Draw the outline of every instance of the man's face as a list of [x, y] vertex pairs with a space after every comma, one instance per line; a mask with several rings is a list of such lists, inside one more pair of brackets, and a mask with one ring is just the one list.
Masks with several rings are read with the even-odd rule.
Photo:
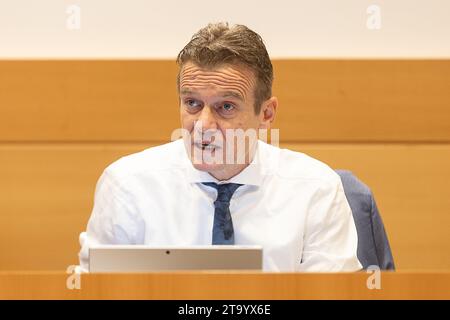
[[[187, 61], [183, 66], [180, 72], [180, 109], [182, 128], [190, 132], [190, 140], [185, 140], [187, 149], [193, 164], [196, 169], [208, 172], [218, 179], [226, 179], [230, 173], [237, 173], [251, 161], [249, 154], [253, 149], [255, 141], [246, 144], [245, 148], [239, 147], [235, 138], [231, 139], [229, 134], [234, 132], [238, 129], [246, 130], [251, 129], [257, 133], [263, 121], [262, 112], [255, 115], [254, 106], [254, 91], [256, 82], [253, 72], [244, 66], [227, 64], [211, 69], [205, 69]], [[245, 165], [236, 158], [240, 156], [245, 156]]]

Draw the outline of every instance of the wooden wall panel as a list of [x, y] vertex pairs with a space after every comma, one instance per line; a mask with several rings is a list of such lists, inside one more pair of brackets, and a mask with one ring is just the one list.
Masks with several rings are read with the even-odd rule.
[[[175, 82], [177, 67], [173, 61], [98, 61], [0, 61], [0, 239], [0, 270], [64, 269], [69, 264], [77, 263], [78, 233], [84, 229], [91, 211], [95, 182], [107, 164], [122, 156], [168, 140], [173, 129], [179, 125], [178, 102]], [[337, 168], [349, 168], [373, 189], [386, 225], [399, 269], [450, 269], [450, 94], [450, 60], [276, 60], [274, 91], [281, 101], [274, 128], [279, 128], [284, 146], [307, 153]]]
[[77, 264], [78, 235], [86, 226], [92, 207], [96, 181], [104, 168], [111, 162], [123, 155], [137, 151], [141, 148], [133, 145], [52, 145], [0, 145], [0, 225], [2, 230], [0, 237], [3, 242], [0, 245], [0, 269], [7, 270], [43, 270], [64, 269], [68, 264]]
[[310, 145], [288, 144], [288, 148], [306, 153], [328, 164], [334, 168], [344, 168], [349, 169], [372, 189], [386, 227], [398, 269], [450, 269], [450, 145], [333, 145], [329, 144], [319, 145]]
[[173, 129], [180, 125], [176, 85], [176, 62], [133, 61], [0, 61], [0, 139], [4, 141], [115, 141], [170, 140], [170, 135]]
[[342, 141], [365, 142], [418, 141], [450, 141], [450, 60], [440, 61], [405, 61], [325, 60], [308, 61], [294, 60], [275, 63], [276, 70], [275, 93], [280, 97], [281, 103], [275, 126], [280, 128], [281, 141], [305, 141], [338, 142]]
[[[0, 270], [35, 270], [62, 269], [77, 262], [78, 242], [78, 233], [85, 228], [92, 206], [95, 183], [104, 168], [110, 163], [121, 156], [144, 149], [150, 145], [144, 144], [6, 144], [0, 145], [0, 207]], [[398, 269], [450, 269], [450, 149], [450, 145], [390, 145], [376, 144], [372, 145], [302, 144], [285, 144], [285, 146], [311, 155], [327, 163], [334, 168], [345, 168], [351, 170], [372, 188], [388, 231]]]
[[[173, 61], [0, 61], [0, 141], [169, 141], [172, 130], [179, 126], [178, 103], [175, 81], [177, 68]], [[280, 128], [281, 141], [325, 142], [410, 141], [450, 141], [450, 60], [406, 60], [275, 60], [275, 72], [274, 92], [281, 100], [275, 127]]]

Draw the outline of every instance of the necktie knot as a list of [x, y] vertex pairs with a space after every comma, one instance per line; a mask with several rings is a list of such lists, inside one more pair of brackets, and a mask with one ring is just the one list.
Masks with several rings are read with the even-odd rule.
[[216, 201], [224, 202], [229, 203], [234, 193], [242, 184], [231, 183], [223, 184], [209, 183], [205, 183], [203, 184], [212, 187], [216, 189], [218, 193]]

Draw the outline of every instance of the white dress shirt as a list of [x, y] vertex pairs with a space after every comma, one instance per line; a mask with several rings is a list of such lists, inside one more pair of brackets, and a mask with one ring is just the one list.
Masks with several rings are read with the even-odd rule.
[[[325, 164], [302, 153], [277, 148], [258, 140], [256, 155], [250, 165], [227, 182], [243, 184], [234, 194], [230, 203], [236, 245], [261, 245], [263, 249], [263, 269], [267, 271], [312, 271], [323, 272], [355, 271], [362, 268], [357, 258], [357, 234], [351, 211], [339, 176]], [[188, 157], [182, 139], [121, 158], [105, 169], [96, 186], [94, 206], [86, 231], [80, 235], [81, 250], [79, 254], [81, 270], [88, 271], [88, 247], [98, 244], [139, 244], [160, 246], [169, 245], [183, 246], [211, 244], [215, 201], [217, 194], [216, 189], [205, 186], [202, 182], [218, 182], [214, 177], [193, 167]]]

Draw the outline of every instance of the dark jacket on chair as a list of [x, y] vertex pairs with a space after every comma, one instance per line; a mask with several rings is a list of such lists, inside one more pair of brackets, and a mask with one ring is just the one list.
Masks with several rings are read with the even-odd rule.
[[395, 266], [389, 243], [385, 229], [371, 190], [348, 170], [335, 170], [340, 175], [346, 197], [352, 210], [358, 236], [358, 242], [357, 255], [360, 262], [366, 270], [370, 265], [376, 265], [382, 270], [394, 270]]

